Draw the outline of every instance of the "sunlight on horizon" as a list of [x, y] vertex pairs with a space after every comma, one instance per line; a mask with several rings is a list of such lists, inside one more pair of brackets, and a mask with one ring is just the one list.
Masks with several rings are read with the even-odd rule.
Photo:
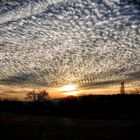
[[61, 87], [61, 88], [58, 90], [66, 96], [74, 95], [74, 96], [78, 94], [77, 87], [77, 85], [71, 84], [70, 85], [66, 85]]
[[68, 92], [71, 91], [75, 91], [77, 88], [77, 86], [75, 85], [66, 85], [62, 87], [61, 86], [60, 91]]

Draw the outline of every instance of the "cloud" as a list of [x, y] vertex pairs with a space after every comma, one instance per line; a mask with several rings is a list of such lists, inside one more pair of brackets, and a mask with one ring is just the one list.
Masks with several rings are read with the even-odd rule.
[[60, 86], [66, 84], [75, 83], [83, 86], [94, 85], [92, 84], [102, 85], [111, 84], [107, 81], [113, 81], [112, 83], [124, 80], [139, 80], [140, 58], [140, 16], [139, 3], [127, 3], [117, 0], [102, 0], [98, 1], [86, 0], [85, 1], [79, 0], [76, 1], [72, 0], [34, 1], [35, 0], [29, 1], [14, 1], [8, 1], [0, 5], [1, 7], [0, 16], [1, 20], [0, 25], [0, 78], [1, 84], [19, 84], [45, 86]]

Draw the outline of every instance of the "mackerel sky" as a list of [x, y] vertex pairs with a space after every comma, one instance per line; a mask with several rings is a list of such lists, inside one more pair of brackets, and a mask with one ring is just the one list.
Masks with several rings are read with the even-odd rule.
[[59, 87], [68, 84], [76, 84], [80, 87], [90, 88], [91, 87], [112, 85], [121, 81], [133, 83], [133, 87], [140, 87], [140, 6], [139, 1], [127, 2], [129, 0], [48, 0], [1, 0], [0, 3], [0, 85], [33, 86]]

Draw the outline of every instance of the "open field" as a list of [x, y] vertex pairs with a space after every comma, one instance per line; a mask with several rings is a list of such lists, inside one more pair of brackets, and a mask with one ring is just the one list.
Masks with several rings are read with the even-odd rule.
[[121, 139], [125, 140], [129, 139], [134, 140], [139, 139], [140, 121], [138, 120], [104, 120], [82, 119], [60, 118], [41, 116], [17, 115], [13, 114], [3, 113], [4, 114], [0, 114], [0, 134], [3, 139], [1, 140], [9, 139], [30, 140], [83, 140], [121, 140]]

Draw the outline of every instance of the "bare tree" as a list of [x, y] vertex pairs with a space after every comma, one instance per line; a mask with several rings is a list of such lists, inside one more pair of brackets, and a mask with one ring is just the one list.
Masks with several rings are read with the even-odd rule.
[[49, 96], [48, 92], [47, 92], [44, 90], [40, 92], [31, 91], [26, 94], [25, 100], [32, 101], [40, 101], [40, 102], [48, 100]]

